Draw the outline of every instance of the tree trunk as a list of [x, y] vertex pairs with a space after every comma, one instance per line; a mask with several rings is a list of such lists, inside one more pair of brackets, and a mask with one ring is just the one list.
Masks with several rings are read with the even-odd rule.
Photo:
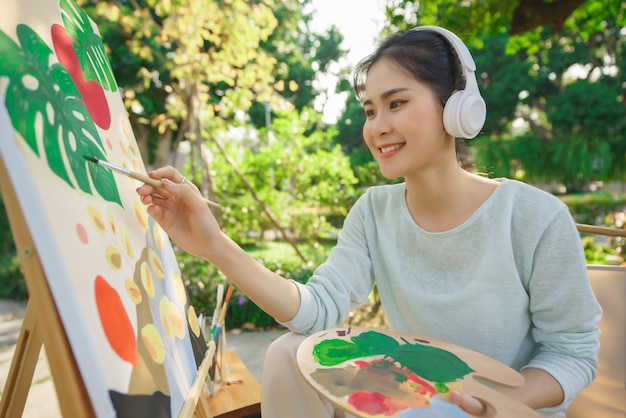
[[129, 117], [137, 145], [144, 164], [147, 168], [150, 164], [149, 157], [149, 140], [150, 128], [146, 125], [139, 122], [136, 115], [130, 114]]
[[158, 140], [156, 153], [154, 157], [153, 166], [156, 167], [161, 167], [169, 164], [171, 151], [172, 140], [173, 134], [172, 130], [168, 128], [164, 133], [159, 135]]

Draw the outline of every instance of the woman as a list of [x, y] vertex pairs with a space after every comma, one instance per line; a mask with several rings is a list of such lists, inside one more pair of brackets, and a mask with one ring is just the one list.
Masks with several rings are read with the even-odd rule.
[[[466, 47], [453, 33], [437, 27], [420, 27], [390, 36], [355, 68], [354, 87], [367, 115], [362, 135], [386, 178], [403, 178], [405, 183], [371, 187], [350, 210], [334, 250], [305, 285], [285, 280], [256, 262], [222, 232], [195, 187], [169, 166], [150, 173], [152, 177], [165, 179], [165, 193], [144, 184], [138, 191], [150, 213], [180, 247], [214, 264], [255, 303], [292, 331], [274, 342], [268, 350], [263, 377], [262, 414], [266, 417], [330, 417], [341, 412], [316, 394], [299, 373], [295, 358], [296, 349], [306, 335], [343, 324], [351, 309], [362, 305], [376, 284], [389, 324], [394, 329], [442, 340], [476, 350], [521, 371], [527, 382], [518, 390], [498, 389], [547, 415], [563, 416], [573, 397], [593, 380], [596, 374], [599, 335], [597, 324], [602, 313], [589, 285], [580, 238], [566, 206], [549, 194], [514, 180], [485, 178], [465, 171], [456, 160], [456, 137], [474, 138], [484, 123], [485, 107], [476, 84], [473, 61]], [[449, 399], [470, 414], [485, 415], [486, 405], [462, 392], [454, 391]]]

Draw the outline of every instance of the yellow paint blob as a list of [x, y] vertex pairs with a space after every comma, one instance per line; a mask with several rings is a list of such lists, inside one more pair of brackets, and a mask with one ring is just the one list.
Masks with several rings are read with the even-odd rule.
[[141, 338], [143, 342], [146, 347], [149, 354], [153, 361], [158, 364], [163, 364], [165, 357], [166, 352], [163, 341], [157, 329], [154, 324], [148, 324], [142, 328], [141, 333]]

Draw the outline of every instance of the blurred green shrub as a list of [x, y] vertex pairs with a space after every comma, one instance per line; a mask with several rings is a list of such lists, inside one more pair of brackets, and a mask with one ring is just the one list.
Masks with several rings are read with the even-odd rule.
[[0, 246], [1, 250], [0, 255], [0, 298], [21, 301], [27, 300], [28, 295], [23, 275], [21, 269], [14, 242], [2, 195], [0, 195]]
[[[229, 284], [228, 280], [212, 265], [205, 261], [184, 252], [178, 252], [177, 257], [180, 269], [192, 303], [198, 314], [202, 313], [206, 316], [212, 316], [216, 305], [217, 291], [219, 284], [223, 284], [226, 291]], [[279, 325], [274, 319], [263, 311], [236, 287], [229, 304], [225, 325], [227, 329], [239, 328], [249, 330], [257, 330], [274, 328]], [[292, 279], [304, 284], [312, 274], [314, 268], [305, 266], [294, 257], [286, 257], [286, 262], [258, 260], [271, 270], [285, 278]]]
[[595, 193], [575, 194], [560, 196], [560, 198], [568, 207], [573, 217], [577, 223], [581, 223], [593, 225], [604, 220], [606, 215], [618, 211], [622, 211], [626, 210], [626, 194], [615, 194], [608, 192], [593, 192]]

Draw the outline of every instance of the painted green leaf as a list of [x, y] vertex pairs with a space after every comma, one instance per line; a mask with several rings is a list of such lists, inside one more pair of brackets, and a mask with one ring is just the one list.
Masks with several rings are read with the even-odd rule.
[[436, 347], [423, 344], [405, 344], [398, 347], [393, 353], [393, 358], [399, 362], [402, 366], [410, 370], [417, 375], [432, 382], [452, 382], [474, 371], [464, 361], [454, 354], [446, 350]]
[[117, 91], [117, 84], [101, 38], [95, 31], [87, 14], [71, 0], [60, 0], [60, 5], [62, 12], [62, 16], [65, 28], [69, 36], [77, 41], [74, 45], [75, 52], [80, 63], [84, 74], [85, 79], [95, 81], [105, 89], [113, 92]]
[[77, 184], [79, 189], [93, 195], [87, 173], [91, 172], [95, 189], [106, 200], [122, 205], [113, 173], [100, 167], [96, 169], [82, 155], [88, 155], [105, 160], [104, 150], [96, 127], [82, 101], [79, 91], [65, 68], [53, 59], [53, 52], [31, 28], [25, 25], [18, 25], [16, 32], [22, 49], [6, 34], [0, 30], [0, 77], [5, 76], [10, 79], [6, 91], [5, 104], [15, 130], [21, 134], [32, 151], [39, 157], [44, 156], [51, 170], [72, 188]]
[[349, 360], [363, 356], [363, 355], [357, 346], [351, 342], [339, 339], [334, 339], [330, 340], [325, 340], [314, 346], [313, 355], [315, 361], [324, 366], [334, 366]]
[[454, 354], [441, 348], [425, 344], [411, 343], [400, 344], [396, 339], [385, 334], [370, 330], [353, 337], [348, 341], [341, 339], [330, 339], [324, 340], [314, 346], [313, 351], [314, 359], [322, 366], [334, 366], [349, 360], [381, 355], [391, 358], [403, 368], [407, 369], [419, 376], [432, 382], [452, 382], [474, 371], [462, 360]]

